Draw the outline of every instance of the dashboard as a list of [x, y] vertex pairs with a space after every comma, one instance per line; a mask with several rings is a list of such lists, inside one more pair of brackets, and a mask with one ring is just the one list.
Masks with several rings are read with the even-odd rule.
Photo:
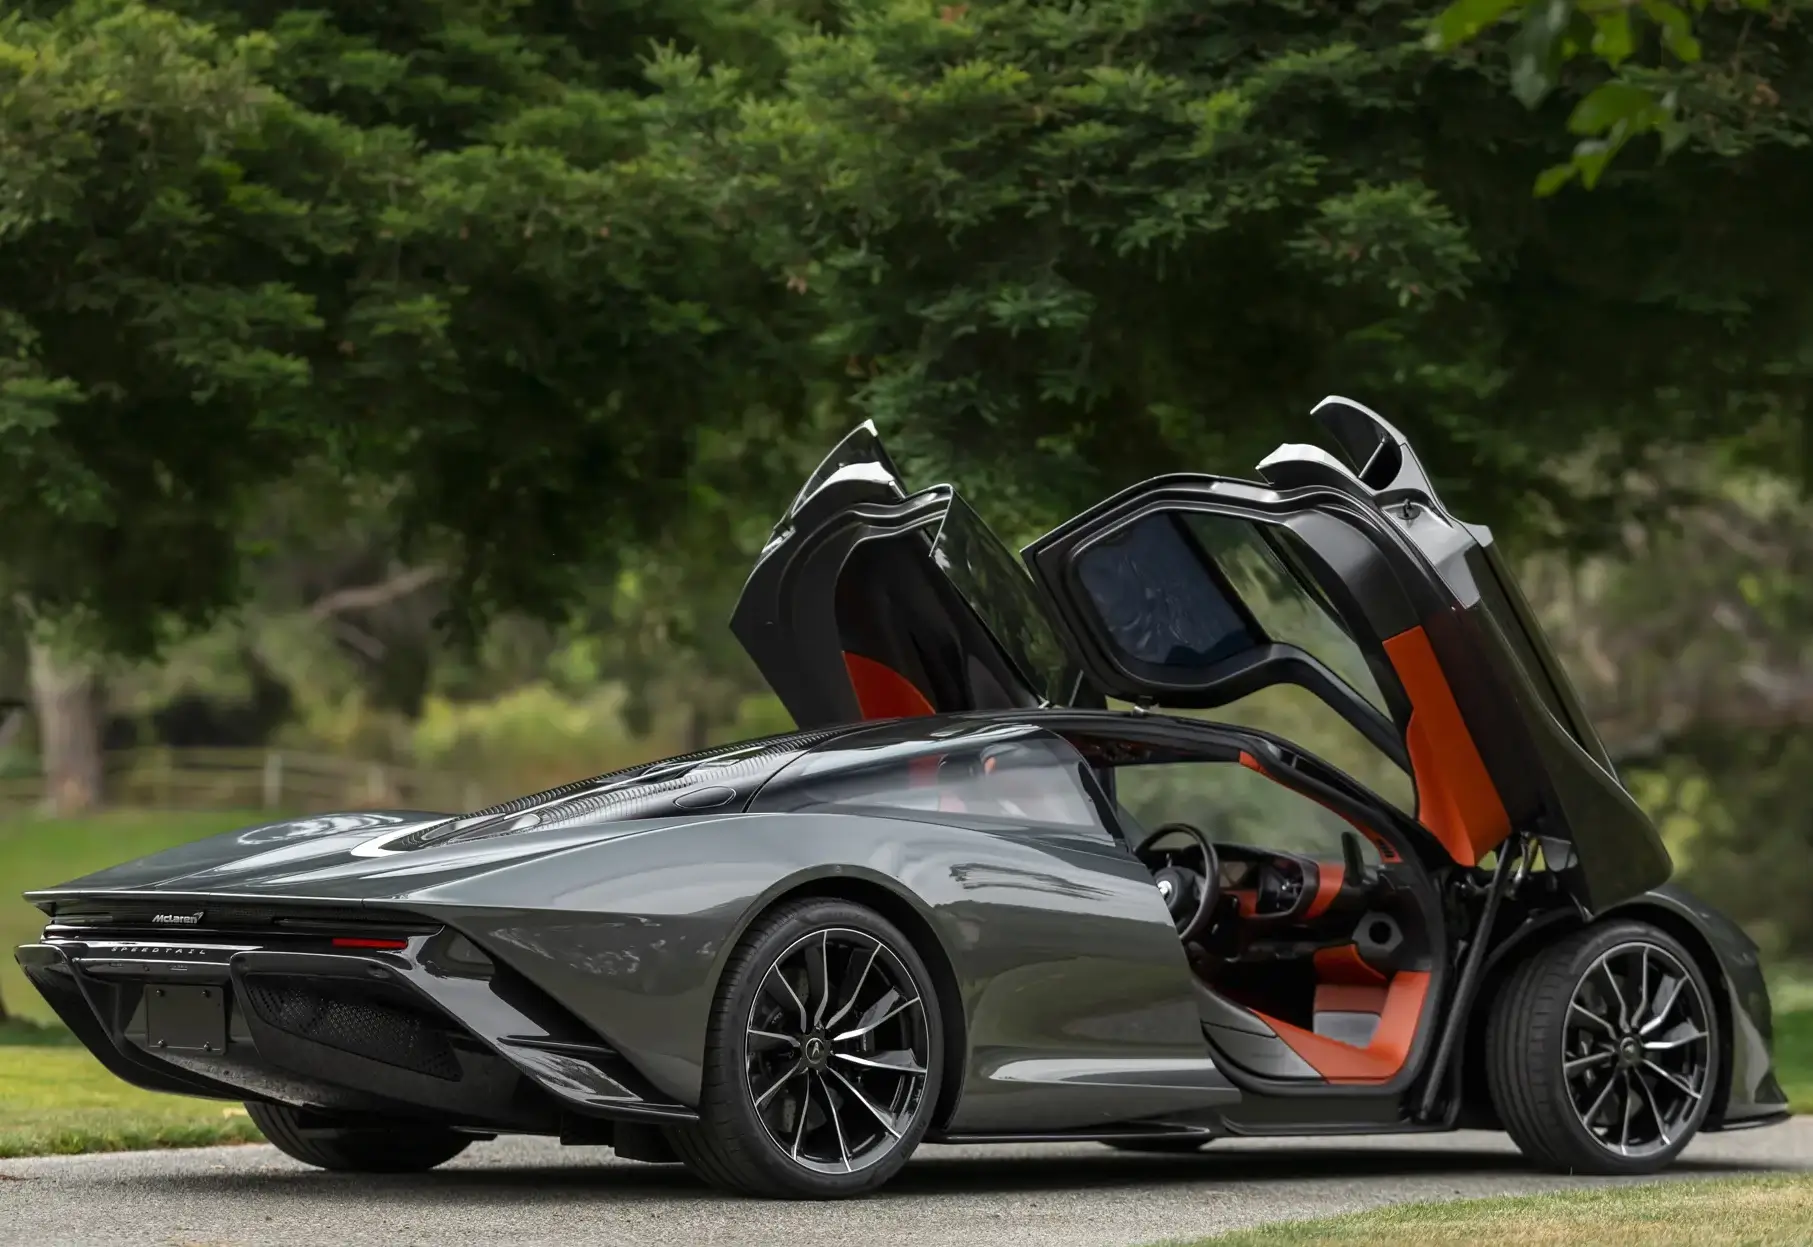
[[1216, 845], [1220, 866], [1219, 876], [1223, 894], [1234, 896], [1243, 917], [1265, 919], [1289, 919], [1298, 917], [1306, 898], [1314, 895], [1319, 866], [1310, 859], [1234, 845]]
[[[1225, 904], [1231, 904], [1243, 920], [1281, 926], [1305, 922], [1318, 916], [1332, 898], [1324, 897], [1318, 906], [1325, 870], [1341, 871], [1338, 865], [1325, 866], [1312, 857], [1236, 843], [1215, 842], [1219, 888]], [[1186, 835], [1155, 837], [1150, 846], [1199, 872], [1202, 868], [1201, 849]], [[1328, 882], [1339, 886], [1339, 874]]]

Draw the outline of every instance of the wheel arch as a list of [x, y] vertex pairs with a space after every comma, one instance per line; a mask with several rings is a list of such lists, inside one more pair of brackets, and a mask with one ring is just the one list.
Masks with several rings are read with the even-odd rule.
[[931, 1118], [931, 1127], [938, 1130], [949, 1123], [961, 1098], [968, 1051], [967, 1034], [960, 989], [952, 960], [932, 923], [912, 900], [887, 884], [864, 875], [838, 874], [814, 877], [795, 883], [752, 908], [729, 945], [733, 946], [756, 920], [780, 905], [806, 899], [838, 900], [869, 907], [900, 929], [918, 952], [933, 980], [943, 1027], [944, 1044], [940, 1093]]
[[1657, 898], [1646, 896], [1610, 909], [1589, 922], [1572, 909], [1552, 912], [1527, 921], [1492, 952], [1468, 1022], [1463, 1052], [1461, 1092], [1461, 1125], [1492, 1129], [1502, 1128], [1485, 1082], [1486, 1039], [1497, 994], [1517, 968], [1543, 949], [1588, 927], [1618, 920], [1647, 922], [1673, 937], [1687, 951], [1706, 980], [1719, 1036], [1720, 1065], [1715, 1074], [1712, 1105], [1706, 1119], [1709, 1126], [1723, 1120], [1728, 1101], [1733, 1067], [1731, 999], [1725, 972], [1711, 942], [1690, 917]]

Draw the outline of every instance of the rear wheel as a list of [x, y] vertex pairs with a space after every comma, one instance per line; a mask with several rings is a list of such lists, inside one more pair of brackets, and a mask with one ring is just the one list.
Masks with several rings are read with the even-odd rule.
[[333, 1118], [280, 1105], [252, 1102], [245, 1104], [249, 1116], [272, 1144], [295, 1160], [326, 1170], [371, 1173], [421, 1173], [455, 1157], [469, 1145], [472, 1138], [452, 1131], [430, 1127], [336, 1125]]
[[1690, 955], [1669, 934], [1642, 922], [1620, 921], [1589, 928], [1538, 952], [1515, 972], [1495, 1003], [1488, 1042], [1488, 1086], [1502, 1122], [1523, 1153], [1545, 1168], [1567, 1172], [1626, 1175], [1654, 1172], [1673, 1160], [1703, 1125], [1721, 1061], [1720, 1037], [1707, 983]]
[[718, 992], [708, 1036], [698, 1125], [672, 1129], [674, 1149], [692, 1170], [715, 1185], [746, 1195], [829, 1199], [878, 1189], [904, 1165], [925, 1132], [939, 1092], [943, 1030], [937, 998], [924, 962], [904, 935], [882, 916], [862, 906], [834, 900], [807, 900], [784, 905], [757, 922], [732, 955]]

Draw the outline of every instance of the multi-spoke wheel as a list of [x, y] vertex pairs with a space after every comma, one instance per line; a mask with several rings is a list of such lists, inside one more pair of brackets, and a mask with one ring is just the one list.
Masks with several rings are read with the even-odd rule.
[[833, 1197], [873, 1190], [902, 1166], [923, 1134], [938, 1092], [942, 1042], [938, 1003], [926, 968], [909, 941], [883, 917], [863, 907], [839, 901], [811, 900], [785, 905], [756, 924], [732, 956], [716, 998], [704, 1073], [700, 1125], [672, 1132], [676, 1149], [691, 1168], [717, 1185], [746, 1193], [802, 1197]]
[[1639, 922], [1624, 921], [1592, 927], [1537, 953], [1516, 972], [1499, 995], [1490, 1024], [1488, 1075], [1493, 1098], [1505, 1127], [1526, 1155], [1551, 1168], [1596, 1173], [1643, 1173], [1661, 1168], [1682, 1150], [1704, 1122], [1721, 1065], [1720, 1035], [1707, 984], [1689, 954], [1666, 933]]

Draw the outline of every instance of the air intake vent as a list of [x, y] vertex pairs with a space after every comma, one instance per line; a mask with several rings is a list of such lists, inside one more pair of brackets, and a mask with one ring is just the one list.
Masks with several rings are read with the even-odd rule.
[[333, 997], [259, 976], [246, 980], [246, 1000], [264, 1022], [289, 1034], [362, 1057], [452, 1082], [461, 1078], [461, 1068], [445, 1033], [422, 1015], [375, 1000]]

